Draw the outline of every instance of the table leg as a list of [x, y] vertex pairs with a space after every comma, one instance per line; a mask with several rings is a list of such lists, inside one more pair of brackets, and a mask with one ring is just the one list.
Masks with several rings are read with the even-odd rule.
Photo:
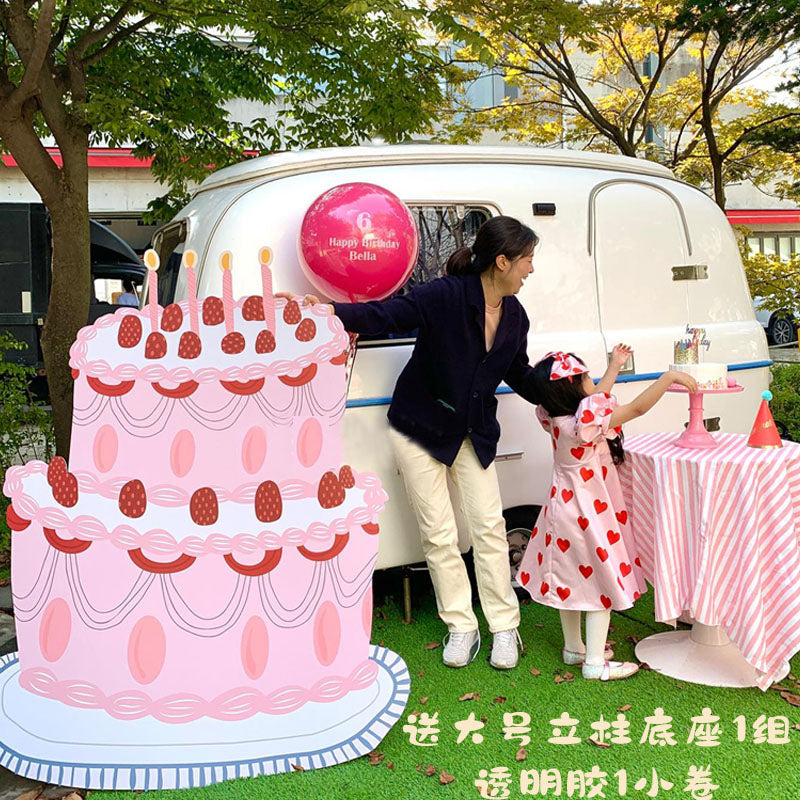
[[756, 670], [744, 658], [736, 645], [731, 641], [721, 626], [709, 626], [696, 622], [690, 631], [678, 631], [655, 634], [640, 641], [635, 648], [636, 657], [650, 666], [653, 670], [674, 678], [703, 685], [742, 688], [756, 686]]

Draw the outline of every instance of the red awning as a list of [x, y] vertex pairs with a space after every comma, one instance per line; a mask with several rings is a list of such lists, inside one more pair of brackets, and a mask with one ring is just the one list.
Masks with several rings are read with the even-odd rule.
[[800, 224], [800, 209], [770, 209], [762, 210], [740, 209], [730, 209], [725, 212], [731, 225], [744, 225], [749, 226], [770, 224], [775, 225], [785, 224], [790, 225]]

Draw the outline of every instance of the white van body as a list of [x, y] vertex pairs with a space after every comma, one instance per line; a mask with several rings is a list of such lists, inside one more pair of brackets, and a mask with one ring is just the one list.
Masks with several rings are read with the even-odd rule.
[[[457, 214], [470, 207], [512, 216], [531, 226], [541, 238], [534, 260], [534, 272], [518, 294], [531, 322], [527, 352], [532, 363], [554, 348], [573, 351], [585, 359], [594, 378], [604, 373], [612, 346], [622, 341], [635, 350], [633, 371], [624, 375], [614, 391], [622, 403], [630, 400], [673, 361], [673, 342], [681, 338], [687, 324], [705, 327], [711, 346], [703, 360], [726, 363], [746, 390], [739, 394], [705, 395], [705, 417], [719, 417], [723, 431], [749, 432], [762, 391], [768, 386], [770, 360], [763, 327], [756, 321], [733, 232], [722, 210], [701, 191], [675, 179], [668, 169], [648, 161], [593, 153], [520, 147], [456, 146], [419, 144], [312, 150], [257, 158], [216, 172], [203, 182], [190, 202], [160, 233], [162, 262], [177, 240], [199, 253], [198, 295], [221, 295], [220, 252], [232, 250], [234, 296], [261, 293], [257, 251], [264, 244], [274, 249], [273, 278], [275, 290], [318, 293], [303, 274], [298, 257], [298, 230], [308, 206], [327, 189], [346, 182], [373, 182], [393, 192], [411, 207], [430, 206], [453, 208]], [[424, 561], [417, 527], [388, 441], [386, 412], [396, 380], [411, 353], [413, 340], [359, 344], [345, 414], [346, 460], [379, 475], [391, 499], [382, 517], [378, 569]], [[496, 464], [505, 508], [542, 504], [550, 487], [551, 447], [529, 404], [502, 385], [498, 392], [501, 433]], [[648, 431], [680, 431], [688, 417], [687, 396], [669, 395], [650, 413], [626, 427], [627, 436]], [[555, 203], [555, 215], [534, 216], [533, 203]], [[186, 296], [185, 277], [178, 273], [175, 299]], [[683, 266], [689, 279], [674, 280], [673, 268]], [[468, 550], [468, 536], [461, 528], [461, 547]]]

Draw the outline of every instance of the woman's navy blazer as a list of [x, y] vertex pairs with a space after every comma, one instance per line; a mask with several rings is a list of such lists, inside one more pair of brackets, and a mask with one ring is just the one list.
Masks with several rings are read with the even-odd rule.
[[407, 294], [384, 301], [351, 304], [335, 303], [334, 309], [348, 331], [370, 335], [418, 331], [412, 356], [398, 378], [388, 415], [391, 425], [423, 446], [434, 458], [451, 466], [465, 437], [469, 436], [484, 469], [494, 460], [500, 432], [495, 392], [502, 381], [531, 403], [539, 403], [526, 350], [529, 321], [520, 301], [514, 295], [503, 298], [502, 314], [491, 351], [486, 351], [484, 330], [485, 300], [480, 275], [443, 277], [415, 288]]

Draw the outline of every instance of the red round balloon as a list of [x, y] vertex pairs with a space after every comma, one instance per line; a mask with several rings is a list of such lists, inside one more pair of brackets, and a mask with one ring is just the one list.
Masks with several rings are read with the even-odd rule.
[[322, 293], [335, 300], [352, 302], [383, 299], [393, 294], [405, 283], [414, 268], [418, 252], [418, 235], [416, 225], [410, 211], [395, 194], [377, 185], [366, 183], [347, 183], [332, 188], [321, 195], [312, 203], [305, 215], [300, 230], [300, 245], [301, 263], [311, 283]]

